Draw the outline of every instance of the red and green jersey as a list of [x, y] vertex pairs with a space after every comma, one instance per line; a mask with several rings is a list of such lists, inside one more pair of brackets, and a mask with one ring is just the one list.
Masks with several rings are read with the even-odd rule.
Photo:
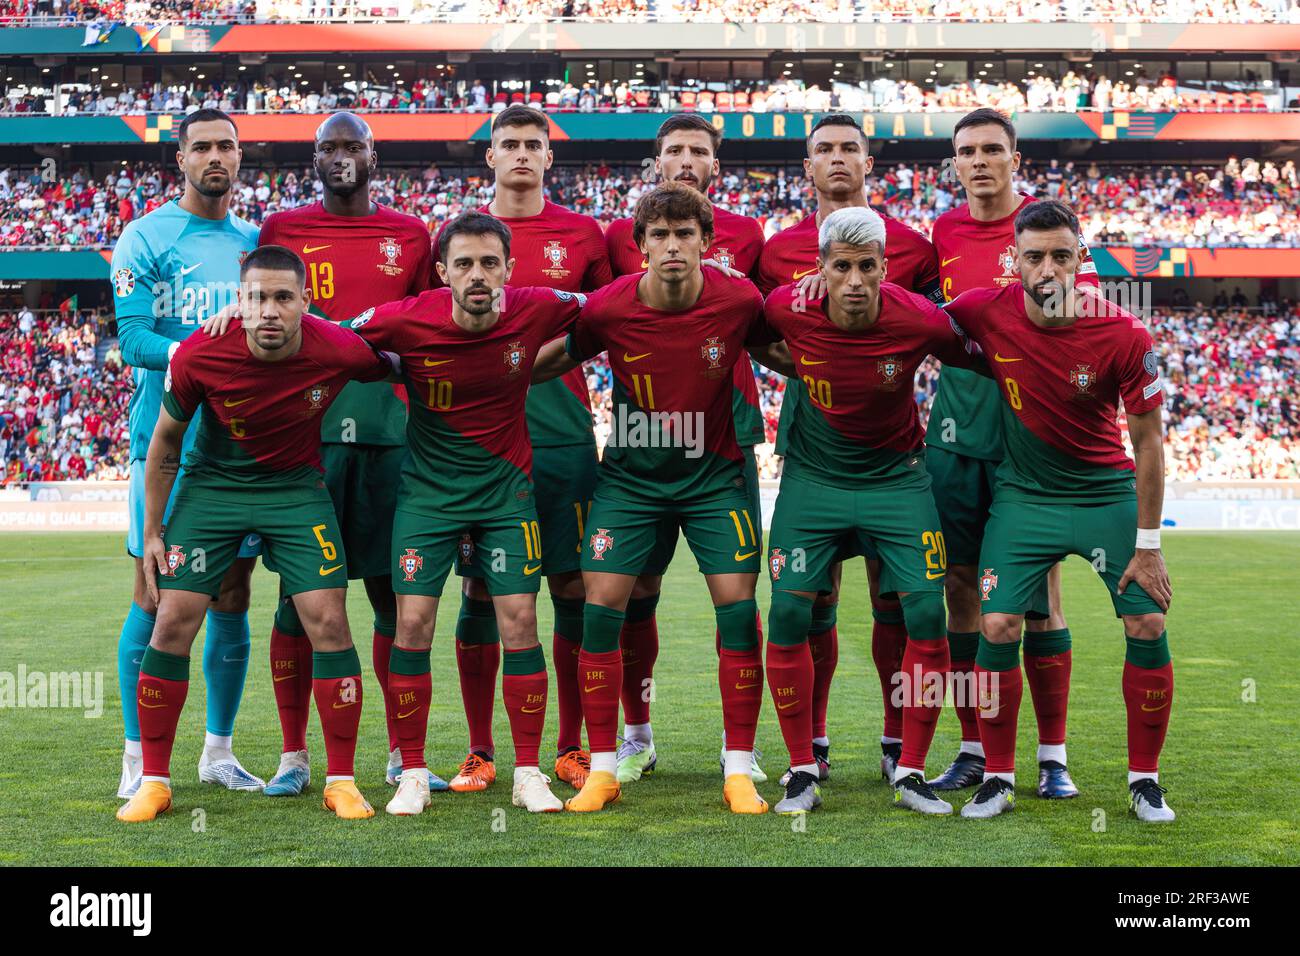
[[[764, 241], [762, 228], [755, 220], [713, 205], [714, 223], [714, 242], [704, 253], [703, 259], [713, 259], [752, 278], [755, 276]], [[738, 444], [750, 448], [766, 440], [752, 363], [736, 362], [734, 369], [733, 411]], [[629, 217], [613, 221], [604, 234], [611, 264], [615, 275], [622, 275], [645, 272], [649, 265], [633, 239], [633, 219]]]
[[[380, 205], [368, 217], [333, 216], [318, 202], [272, 214], [262, 226], [259, 245], [281, 244], [298, 254], [307, 265], [313, 313], [339, 323], [371, 307], [420, 293], [430, 287], [432, 257], [428, 230], [420, 219]], [[322, 421], [322, 443], [397, 446], [404, 443], [406, 409], [391, 385], [353, 383], [346, 388]]]
[[998, 474], [1011, 496], [1082, 504], [1121, 500], [1135, 495], [1134, 464], [1125, 451], [1117, 419], [1120, 399], [1129, 414], [1141, 414], [1161, 406], [1164, 391], [1150, 333], [1139, 320], [1090, 289], [1080, 290], [1085, 315], [1066, 327], [1042, 328], [1031, 321], [1025, 311], [1023, 287], [1017, 282], [998, 289], [976, 289], [965, 292], [946, 307], [954, 322], [981, 346], [1001, 394], [1006, 458]]
[[[939, 275], [945, 302], [971, 289], [999, 288], [1020, 282], [1014, 263], [1015, 243], [1014, 220], [1022, 208], [1035, 200], [1027, 195], [1009, 216], [984, 222], [973, 218], [966, 204], [939, 216], [932, 229], [932, 240], [939, 256]], [[960, 368], [941, 374], [927, 429], [927, 444], [970, 457], [997, 462], [1004, 456], [997, 383], [992, 380]], [[1096, 270], [1087, 247], [1080, 238], [1082, 260], [1076, 281], [1081, 285], [1097, 285]]]
[[377, 382], [393, 372], [389, 362], [356, 335], [322, 319], [304, 314], [301, 327], [302, 343], [297, 353], [278, 361], [264, 361], [251, 354], [243, 326], [235, 323], [221, 336], [193, 335], [172, 356], [162, 403], [173, 418], [188, 422], [198, 410], [201, 416], [193, 447], [185, 463], [188, 475], [210, 477], [236, 484], [291, 484], [320, 474], [320, 422], [349, 381]]
[[[511, 255], [516, 262], [508, 286], [513, 287], [549, 287], [569, 292], [588, 292], [606, 285], [613, 279], [600, 225], [593, 219], [546, 200], [542, 212], [534, 217], [500, 218], [511, 230]], [[594, 445], [593, 422], [586, 376], [580, 367], [559, 378], [533, 387], [527, 398], [527, 418], [534, 447]], [[478, 211], [491, 214], [489, 205], [483, 205]], [[434, 285], [442, 285], [436, 276]]]
[[541, 345], [562, 335], [576, 319], [583, 299], [582, 295], [548, 288], [512, 287], [502, 290], [498, 322], [485, 332], [473, 333], [454, 323], [451, 290], [434, 290], [365, 312], [345, 324], [377, 348], [400, 355], [411, 412], [407, 428], [408, 453], [403, 465], [397, 507], [405, 512], [462, 520], [478, 516], [511, 514], [532, 503], [532, 448], [524, 412], [532, 369]]
[[913, 392], [914, 372], [928, 354], [964, 367], [976, 364], [975, 349], [953, 325], [946, 313], [929, 299], [887, 281], [880, 286], [880, 314], [869, 329], [848, 332], [833, 325], [826, 312], [827, 298], [804, 303], [798, 300], [796, 283], [779, 287], [767, 298], [764, 309], [765, 322], [773, 341], [785, 340], [805, 389], [786, 440], [785, 473], [837, 487], [866, 488], [890, 479], [925, 479], [919, 456], [924, 437]]
[[744, 482], [732, 414], [733, 366], [737, 361], [749, 362], [744, 348], [761, 331], [762, 297], [751, 282], [705, 267], [703, 291], [694, 305], [677, 313], [655, 309], [642, 302], [637, 291], [642, 274], [624, 276], [590, 296], [566, 345], [570, 355], [581, 361], [607, 351], [614, 381], [612, 431], [603, 456], [601, 492], [615, 497], [666, 502], [707, 501], [734, 495]]

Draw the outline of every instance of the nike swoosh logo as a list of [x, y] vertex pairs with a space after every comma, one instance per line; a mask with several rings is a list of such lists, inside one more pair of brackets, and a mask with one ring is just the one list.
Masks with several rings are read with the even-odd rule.
[[231, 408], [239, 406], [252, 400], [252, 397], [234, 401], [228, 399], [223, 402], [224, 407]]
[[192, 266], [186, 267], [182, 267], [180, 270], [180, 274], [182, 277], [199, 268], [202, 264], [202, 261]]
[[222, 662], [246, 662], [250, 659], [247, 656], [243, 658], [235, 658], [233, 659], [228, 657], [223, 654]]
[[351, 706], [355, 706], [355, 702], [349, 702], [345, 703], [333, 702], [333, 709], [344, 709]]
[[926, 576], [928, 580], [936, 580], [944, 576], [945, 572], [941, 571], [934, 573], [930, 571], [926, 571]]
[[292, 679], [298, 676], [297, 674], [282, 675], [284, 676], [273, 677], [273, 682], [281, 682], [285, 680]]
[[303, 254], [310, 254], [314, 252], [326, 249], [331, 247], [330, 243], [325, 245], [313, 246], [304, 245], [303, 250]]
[[644, 353], [634, 356], [630, 355], [625, 352], [623, 359], [625, 363], [633, 363], [650, 356], [654, 353]]
[[960, 255], [941, 260], [941, 268], [946, 267], [948, 264], [961, 258]]
[[458, 646], [460, 649], [467, 650], [471, 649], [479, 645], [469, 643], [458, 642]]
[[424, 365], [428, 367], [436, 367], [454, 362], [454, 359], [438, 360], [431, 360], [425, 357], [424, 361]]
[[1156, 707], [1149, 707], [1145, 704], [1140, 705], [1143, 712], [1156, 712], [1163, 709], [1168, 706], [1168, 702]]
[[749, 689], [761, 686], [761, 683], [754, 683], [742, 685], [738, 683], [735, 685], [735, 689], [740, 690]]
[[811, 360], [805, 356], [801, 356], [800, 364], [810, 366], [825, 364], [830, 360]]
[[419, 708], [417, 707], [405, 713], [400, 713], [396, 714], [396, 719], [404, 719], [408, 717], [417, 712]]
[[743, 561], [757, 554], [757, 550], [741, 554], [739, 551], [735, 552], [735, 561]]
[[539, 564], [530, 568], [525, 564], [524, 571], [524, 575], [529, 576], [537, 572], [541, 568], [541, 564]]
[[640, 269], [647, 269], [649, 266], [648, 260], [643, 259], [640, 265]]
[[798, 704], [800, 702], [796, 701], [785, 704], [778, 704], [777, 706], [778, 710], [788, 709]]
[[521, 713], [531, 714], [538, 713], [542, 712], [545, 708], [544, 707], [540, 707], [535, 709], [521, 708]]
[[328, 575], [338, 570], [344, 566], [340, 564], [327, 569], [322, 565], [319, 570], [319, 575], [323, 577]]
[[584, 687], [584, 692], [589, 693], [602, 688], [607, 685], [597, 685], [592, 687]]
[[995, 352], [995, 361], [1002, 363], [1009, 363], [1021, 361], [1024, 359], [1022, 358], [1007, 358], [1001, 356]]
[[142, 664], [142, 658], [135, 658], [137, 659], [132, 659], [132, 663], [138, 666]]
[[147, 703], [141, 700], [138, 700], [139, 706], [148, 709], [157, 709], [162, 708], [166, 706], [166, 704], [153, 704]]
[[817, 270], [814, 268], [813, 268], [800, 272], [797, 271], [793, 273], [793, 280], [797, 281], [805, 276], [810, 274]]
[[1040, 670], [1055, 667], [1061, 667], [1065, 665], [1059, 661], [1035, 661], [1035, 668]]

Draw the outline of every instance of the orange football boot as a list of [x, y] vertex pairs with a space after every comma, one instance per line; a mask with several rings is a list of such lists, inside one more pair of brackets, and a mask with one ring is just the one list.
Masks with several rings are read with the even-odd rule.
[[494, 762], [475, 752], [470, 752], [460, 767], [457, 774], [449, 783], [450, 790], [461, 793], [482, 791], [495, 781], [496, 777]]
[[590, 753], [581, 749], [566, 751], [557, 757], [555, 763], [555, 770], [556, 776], [578, 790], [582, 789], [590, 773]]

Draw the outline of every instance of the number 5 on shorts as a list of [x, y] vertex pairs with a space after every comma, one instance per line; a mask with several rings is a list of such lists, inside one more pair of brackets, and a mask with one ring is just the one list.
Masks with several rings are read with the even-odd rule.
[[323, 556], [326, 561], [331, 561], [337, 559], [337, 550], [335, 544], [323, 538], [322, 531], [327, 528], [327, 524], [320, 524], [312, 527], [312, 530], [321, 548]]

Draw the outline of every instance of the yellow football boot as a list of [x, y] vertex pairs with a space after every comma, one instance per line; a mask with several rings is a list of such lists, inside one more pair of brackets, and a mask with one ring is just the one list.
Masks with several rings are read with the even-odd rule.
[[364, 819], [374, 816], [374, 810], [357, 788], [353, 780], [338, 780], [326, 785], [323, 796], [323, 805], [325, 809], [332, 810], [340, 819]]
[[580, 791], [565, 803], [566, 810], [574, 812], [592, 812], [601, 810], [620, 799], [621, 795], [621, 788], [615, 775], [607, 771], [593, 771], [588, 776]]
[[768, 804], [758, 793], [751, 777], [748, 773], [731, 774], [725, 778], [723, 794], [724, 801], [734, 814], [761, 814], [767, 812], [769, 808]]
[[168, 785], [160, 781], [143, 781], [134, 796], [116, 812], [117, 819], [129, 823], [150, 821], [162, 813], [168, 812], [172, 806], [172, 792]]

